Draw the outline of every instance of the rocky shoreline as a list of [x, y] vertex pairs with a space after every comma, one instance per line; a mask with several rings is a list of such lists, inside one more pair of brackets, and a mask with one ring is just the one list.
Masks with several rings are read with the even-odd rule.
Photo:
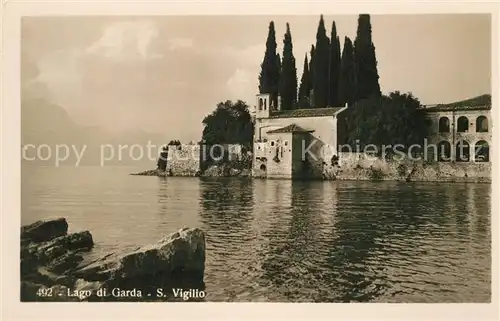
[[246, 168], [240, 169], [234, 168], [230, 166], [222, 165], [214, 165], [209, 167], [203, 171], [199, 171], [194, 174], [182, 175], [174, 175], [166, 171], [162, 171], [158, 169], [147, 170], [142, 172], [137, 173], [133, 173], [130, 175], [139, 176], [153, 176], [162, 177], [177, 176], [200, 177], [251, 177], [252, 175], [251, 170]]
[[[320, 178], [316, 178], [315, 180], [333, 181], [382, 181], [417, 182], [435, 182], [458, 183], [490, 183], [492, 182], [490, 177], [473, 177], [453, 175], [448, 174], [447, 176], [438, 174], [433, 176], [423, 175], [419, 173], [415, 174], [415, 171], [411, 171], [410, 173], [400, 176], [384, 173], [380, 171], [369, 169], [360, 169], [360, 170], [341, 175], [336, 175], [332, 174], [328, 175], [324, 175]], [[246, 169], [242, 170], [230, 169], [230, 171], [225, 171], [220, 168], [211, 168], [207, 171], [198, 175], [171, 175], [167, 172], [156, 170], [148, 170], [143, 172], [130, 174], [132, 175], [141, 176], [155, 176], [160, 177], [177, 176], [200, 177], [239, 177], [260, 178], [264, 178], [266, 177], [253, 176], [250, 170]]]
[[88, 254], [95, 244], [90, 231], [85, 231], [68, 234], [68, 222], [63, 218], [53, 220], [39, 221], [21, 228], [21, 301], [146, 301], [204, 301], [205, 237], [204, 232], [196, 228], [184, 228], [163, 238], [156, 243], [139, 247], [129, 252], [109, 253], [93, 261], [88, 260]]

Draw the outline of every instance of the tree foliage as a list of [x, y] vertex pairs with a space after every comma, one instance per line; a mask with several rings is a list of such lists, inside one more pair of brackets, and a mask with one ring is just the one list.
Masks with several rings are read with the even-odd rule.
[[279, 53], [277, 53], [276, 56], [276, 63], [278, 67], [277, 70], [278, 68], [278, 92], [279, 90], [280, 77], [282, 72], [282, 61], [281, 57]]
[[348, 142], [354, 148], [358, 143], [361, 149], [367, 145], [374, 144], [380, 149], [382, 145], [394, 145], [401, 144], [398, 150], [405, 150], [414, 144], [418, 144], [423, 147], [424, 140], [428, 135], [429, 121], [423, 108], [419, 100], [410, 93], [401, 94], [398, 90], [387, 95], [377, 96], [372, 96], [366, 99], [356, 102], [349, 115], [351, 125], [348, 131]]
[[180, 146], [181, 144], [182, 143], [178, 140], [172, 140], [166, 145], [168, 146], [172, 146], [170, 145], [176, 146]]
[[277, 48], [275, 30], [274, 22], [272, 20], [269, 25], [269, 29], [266, 44], [266, 49], [261, 67], [261, 71], [259, 77], [259, 93], [269, 93], [275, 96], [277, 96], [279, 88], [280, 66], [280, 61], [279, 54], [277, 54]]
[[304, 67], [302, 75], [301, 82], [299, 87], [298, 100], [298, 104], [299, 108], [309, 108], [310, 106], [310, 92], [312, 88], [310, 80], [309, 64], [308, 59], [306, 53], [304, 60]]
[[241, 144], [245, 146], [251, 146], [252, 144], [254, 128], [248, 108], [250, 107], [244, 102], [239, 100], [234, 103], [229, 100], [228, 101], [219, 103], [214, 111], [203, 119], [203, 123], [204, 127], [202, 136], [203, 142], [209, 145], [216, 144]]
[[329, 60], [329, 85], [328, 106], [340, 106], [339, 93], [338, 94], [339, 87], [339, 80], [341, 63], [340, 42], [337, 33], [335, 21], [333, 21], [332, 24], [331, 35], [330, 39]]
[[379, 77], [377, 68], [377, 64], [375, 52], [375, 47], [372, 41], [372, 31], [370, 19], [370, 15], [366, 14], [361, 14], [358, 18], [358, 24], [357, 35], [354, 44], [354, 56], [356, 64], [356, 75], [357, 83], [356, 100], [359, 100], [367, 98], [372, 95], [379, 96], [381, 94], [379, 82]]
[[172, 145], [170, 143], [174, 141], [171, 141], [167, 146], [163, 146], [162, 150], [158, 158], [157, 163], [157, 170], [164, 171], [165, 171], [167, 166], [168, 152], [168, 145]]
[[345, 105], [346, 103], [351, 107], [355, 100], [356, 90], [356, 77], [353, 47], [352, 41], [346, 35], [344, 42], [343, 50], [342, 54], [340, 71], [338, 92], [339, 98], [339, 105]]
[[280, 84], [280, 88], [279, 90], [282, 102], [282, 109], [294, 109], [297, 104], [297, 77], [296, 62], [293, 53], [293, 49], [292, 38], [289, 24], [287, 22], [286, 28], [286, 32], [284, 36], [283, 45], [283, 55], [281, 67]]
[[311, 108], [314, 104], [313, 94], [314, 88], [314, 68], [315, 46], [311, 45], [310, 53], [309, 70], [309, 74], [310, 82], [309, 80], [310, 88], [310, 92], [308, 93], [309, 97], [310, 105]]
[[321, 14], [316, 36], [316, 43], [314, 55], [314, 63], [313, 67], [314, 73], [314, 79], [313, 83], [314, 93], [314, 108], [322, 108], [326, 107], [328, 103], [329, 82], [329, 39], [327, 36], [323, 17]]

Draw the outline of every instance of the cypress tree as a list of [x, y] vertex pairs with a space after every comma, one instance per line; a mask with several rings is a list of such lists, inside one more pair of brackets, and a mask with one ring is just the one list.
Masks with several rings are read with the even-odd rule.
[[339, 82], [338, 94], [339, 100], [339, 105], [344, 105], [348, 103], [350, 107], [355, 101], [356, 89], [355, 66], [353, 49], [353, 45], [351, 39], [345, 36], [345, 39], [342, 53], [340, 73]]
[[329, 40], [327, 36], [322, 14], [321, 16], [317, 31], [314, 61], [314, 81], [313, 85], [314, 89], [314, 104], [315, 108], [322, 108], [326, 107], [328, 103], [329, 71]]
[[279, 79], [280, 73], [278, 61], [277, 48], [275, 30], [274, 22], [272, 20], [269, 25], [269, 30], [267, 39], [266, 44], [266, 49], [263, 61], [261, 65], [261, 71], [259, 77], [259, 93], [269, 93], [275, 96], [278, 94], [279, 86]]
[[299, 95], [298, 100], [299, 104], [299, 108], [309, 108], [310, 106], [309, 97], [311, 89], [310, 78], [309, 68], [309, 64], [308, 59], [306, 53], [304, 61], [304, 66], [300, 85], [299, 90]]
[[313, 92], [314, 90], [314, 62], [315, 50], [315, 46], [311, 45], [310, 55], [309, 68], [309, 73], [310, 77], [309, 84], [310, 85], [309, 90], [308, 97], [309, 95], [309, 108], [314, 106]]
[[[277, 53], [276, 58], [276, 63], [278, 67], [278, 75], [279, 76], [281, 76], [282, 66], [282, 64], [281, 57], [279, 53]], [[279, 78], [278, 76], [278, 78], [279, 81]], [[280, 83], [278, 82], [280, 81], [277, 82]]]
[[279, 89], [281, 85], [282, 64], [282, 60], [280, 55], [281, 54], [277, 53], [276, 58], [276, 63], [278, 67], [278, 80], [277, 82], [278, 90], [275, 96], [273, 98], [272, 96], [273, 102], [273, 104], [277, 110], [278, 103], [278, 99]]
[[377, 64], [374, 45], [372, 41], [372, 31], [370, 19], [370, 15], [366, 14], [361, 14], [358, 18], [358, 24], [357, 35], [354, 44], [354, 56], [356, 67], [357, 90], [356, 95], [356, 101], [362, 99], [366, 98], [372, 95], [380, 96], [381, 94], [379, 82], [379, 77], [377, 69]]
[[284, 36], [283, 45], [284, 43], [283, 51], [283, 55], [280, 80], [280, 90], [279, 90], [282, 102], [282, 109], [292, 109], [296, 107], [297, 103], [297, 75], [296, 64], [295, 59], [293, 53], [293, 49], [292, 38], [289, 25], [287, 22], [286, 28], [286, 32]]
[[339, 38], [337, 35], [337, 33], [335, 21], [333, 21], [332, 25], [331, 36], [330, 51], [329, 58], [330, 64], [329, 73], [329, 95], [328, 106], [339, 106], [340, 102], [338, 97], [339, 79], [341, 61], [340, 44]]

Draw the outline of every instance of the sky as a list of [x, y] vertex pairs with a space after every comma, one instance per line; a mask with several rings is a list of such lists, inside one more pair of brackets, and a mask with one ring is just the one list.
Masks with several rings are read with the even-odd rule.
[[[290, 25], [299, 81], [303, 68], [304, 57], [315, 40], [319, 16], [207, 16], [77, 17], [26, 17], [22, 19], [21, 59], [22, 105], [31, 103], [29, 116], [23, 113], [22, 117], [29, 117], [36, 122], [47, 110], [39, 106], [50, 105], [64, 109], [69, 119], [78, 126], [90, 126], [115, 133], [134, 131], [159, 134], [167, 140], [178, 139], [184, 142], [201, 139], [202, 118], [215, 109], [218, 102], [241, 99], [253, 107], [258, 86], [258, 75], [264, 54], [269, 22], [274, 21], [276, 27], [278, 50], [282, 51], [282, 43], [287, 21]], [[489, 15], [371, 15], [372, 35], [375, 47], [381, 88], [384, 93], [396, 90], [413, 93], [424, 104], [447, 103], [491, 92], [491, 40]], [[357, 15], [324, 16], [328, 36], [335, 20], [342, 47], [345, 35], [354, 40], [357, 26]], [[48, 116], [43, 126], [47, 128], [58, 124], [50, 124], [61, 119]]]

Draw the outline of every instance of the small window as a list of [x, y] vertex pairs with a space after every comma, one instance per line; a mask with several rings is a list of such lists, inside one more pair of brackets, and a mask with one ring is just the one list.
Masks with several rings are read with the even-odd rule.
[[457, 123], [457, 132], [468, 132], [469, 126], [469, 121], [467, 117], [463, 116], [462, 116], [458, 118]]
[[458, 162], [469, 162], [470, 160], [470, 146], [468, 142], [464, 140], [460, 141], [456, 144], [455, 160]]
[[476, 132], [488, 132], [488, 119], [484, 116], [478, 116], [476, 120]]
[[446, 117], [442, 117], [439, 119], [438, 130], [441, 133], [445, 133], [450, 132], [450, 122], [448, 118]]
[[275, 142], [273, 141], [271, 141], [271, 146], [274, 147], [275, 146]]
[[288, 141], [285, 140], [284, 142], [284, 146], [288, 146]]
[[487, 142], [483, 140], [476, 142], [475, 149], [475, 161], [478, 162], [489, 162], [489, 146]]

